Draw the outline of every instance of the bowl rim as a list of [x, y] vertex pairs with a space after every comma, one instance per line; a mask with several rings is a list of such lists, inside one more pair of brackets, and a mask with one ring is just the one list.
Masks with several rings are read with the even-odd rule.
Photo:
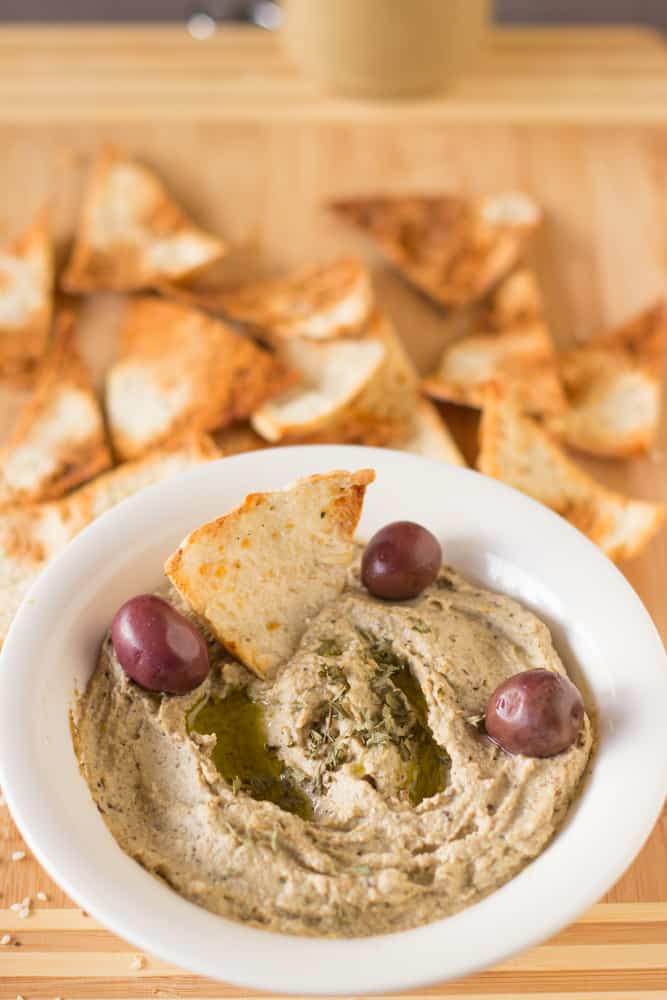
[[[476, 472], [392, 450], [358, 446], [312, 445], [241, 454], [206, 463], [148, 488], [122, 502], [83, 530], [35, 581], [12, 624], [0, 657], [0, 780], [10, 810], [33, 855], [76, 903], [136, 948], [194, 972], [240, 985], [278, 992], [324, 994], [370, 993], [412, 988], [468, 974], [498, 962], [551, 936], [599, 899], [638, 853], [660, 812], [667, 784], [667, 751], [660, 768], [660, 748], [667, 750], [667, 735], [659, 727], [659, 701], [667, 702], [667, 658], [655, 625], [628, 581], [584, 535], [542, 505], [501, 483]], [[105, 878], [51, 839], [38, 793], [40, 778], [26, 728], [11, 725], [25, 701], [31, 665], [71, 586], [80, 585], [103, 552], [112, 552], [124, 534], [143, 521], [149, 527], [155, 503], [179, 503], [179, 494], [212, 486], [221, 473], [242, 476], [256, 467], [266, 477], [269, 464], [275, 488], [322, 468], [371, 466], [398, 475], [410, 485], [424, 475], [442, 479], [446, 488], [459, 486], [477, 493], [480, 503], [511, 516], [543, 548], [555, 545], [559, 562], [575, 557], [578, 593], [584, 576], [591, 573], [597, 582], [588, 581], [588, 590], [605, 588], [612, 603], [611, 630], [632, 633], [634, 647], [641, 653], [642, 685], [637, 685], [636, 699], [650, 735], [635, 731], [636, 743], [610, 753], [617, 763], [630, 756], [646, 766], [651, 751], [653, 768], [627, 790], [635, 808], [622, 811], [623, 837], [607, 846], [606, 864], [588, 867], [575, 879], [550, 880], [550, 909], [535, 910], [540, 860], [568, 854], [562, 843], [572, 838], [556, 837], [539, 857], [502, 888], [457, 914], [411, 930], [357, 939], [306, 938], [263, 931], [212, 914], [186, 901], [142, 870], [136, 884], [157, 910], [164, 905], [170, 919], [161, 912], [155, 924], [146, 921], [146, 906], [127, 907], [127, 895], [112, 890]], [[196, 931], [212, 935], [213, 945], [194, 936]], [[591, 778], [581, 800], [591, 792]], [[518, 919], [508, 920], [518, 906]], [[133, 869], [140, 866], [123, 855]], [[230, 943], [223, 955], [222, 940]]]

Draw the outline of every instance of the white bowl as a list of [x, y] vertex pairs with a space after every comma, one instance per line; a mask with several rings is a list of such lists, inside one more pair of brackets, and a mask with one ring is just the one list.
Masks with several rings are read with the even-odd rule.
[[[203, 975], [276, 992], [333, 994], [396, 990], [453, 978], [494, 963], [553, 934], [601, 897], [637, 854], [658, 815], [667, 785], [667, 673], [664, 649], [647, 612], [624, 578], [583, 535], [531, 499], [476, 473], [392, 451], [336, 446], [281, 449], [244, 455], [205, 465], [132, 497], [88, 527], [42, 575], [21, 608], [7, 638], [0, 663], [0, 774], [10, 809], [34, 855], [80, 906], [136, 947]], [[251, 491], [280, 487], [300, 476], [333, 468], [375, 467], [378, 481], [368, 491], [359, 535], [367, 537], [386, 522], [404, 517], [424, 523], [440, 536], [447, 561], [485, 585], [518, 598], [548, 621], [567, 667], [581, 673], [599, 712], [599, 746], [590, 778], [567, 823], [543, 854], [503, 888], [457, 915], [411, 931], [357, 940], [306, 939], [272, 934], [218, 917], [185, 901], [124, 854], [108, 832], [80, 776], [70, 740], [68, 713], [75, 689], [83, 689], [96, 661], [100, 640], [117, 606], [130, 596], [159, 583], [163, 561], [190, 529], [230, 508]]]

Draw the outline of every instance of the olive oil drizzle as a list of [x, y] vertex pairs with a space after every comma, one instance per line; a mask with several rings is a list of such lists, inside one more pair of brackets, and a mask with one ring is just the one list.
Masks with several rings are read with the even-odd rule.
[[413, 806], [417, 805], [424, 799], [432, 796], [444, 789], [451, 760], [448, 754], [436, 741], [428, 724], [428, 706], [421, 687], [409, 667], [405, 663], [391, 677], [394, 684], [402, 691], [418, 719], [412, 735], [416, 745], [416, 754], [409, 767], [409, 780], [408, 795]]
[[218, 771], [235, 792], [241, 791], [254, 799], [273, 802], [284, 810], [307, 820], [312, 818], [313, 810], [311, 800], [290, 778], [280, 758], [266, 743], [266, 734], [261, 706], [252, 701], [245, 690], [237, 689], [224, 698], [209, 698], [192, 708], [187, 719], [187, 732], [216, 736], [216, 744], [212, 753], [212, 760]]

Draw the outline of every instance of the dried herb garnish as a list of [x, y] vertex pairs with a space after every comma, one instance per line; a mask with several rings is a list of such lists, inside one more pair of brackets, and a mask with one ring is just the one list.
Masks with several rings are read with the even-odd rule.
[[325, 657], [339, 657], [343, 652], [343, 647], [337, 639], [333, 638], [324, 638], [321, 641], [317, 649], [315, 650], [316, 654]]

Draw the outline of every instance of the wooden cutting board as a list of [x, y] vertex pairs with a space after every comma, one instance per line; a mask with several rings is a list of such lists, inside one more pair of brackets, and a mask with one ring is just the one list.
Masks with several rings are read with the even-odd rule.
[[[24, 224], [42, 200], [51, 200], [58, 236], [66, 239], [80, 187], [80, 168], [98, 140], [112, 140], [156, 166], [196, 218], [243, 246], [240, 256], [252, 266], [286, 266], [349, 251], [362, 251], [374, 266], [379, 294], [421, 369], [427, 371], [457, 327], [385, 269], [363, 243], [328, 218], [321, 205], [326, 198], [364, 192], [459, 190], [480, 193], [520, 186], [544, 203], [548, 219], [535, 250], [555, 339], [563, 346], [619, 321], [665, 291], [667, 212], [667, 56], [658, 38], [636, 31], [504, 32], [493, 37], [479, 63], [446, 99], [376, 105], [324, 99], [285, 62], [272, 36], [246, 30], [227, 30], [203, 45], [176, 28], [52, 29], [19, 28], [0, 31], [0, 222], [11, 232]], [[602, 902], [554, 939], [489, 971], [415, 994], [494, 1000], [655, 1000], [667, 998], [667, 817], [664, 813], [640, 856]], [[30, 858], [10, 860], [22, 843], [4, 808], [0, 806], [0, 934], [10, 934], [13, 942], [0, 948], [0, 997], [242, 997], [246, 991], [201, 979], [142, 956], [76, 909]], [[667, 500], [667, 416], [657, 451], [649, 457], [626, 462], [586, 463], [603, 482], [643, 497]], [[667, 636], [667, 534], [665, 530], [644, 555], [622, 568]], [[114, 352], [113, 297], [86, 303], [83, 319], [83, 347], [100, 377]], [[470, 462], [475, 458], [475, 420], [471, 413], [450, 407], [444, 411]], [[47, 894], [24, 920], [9, 905], [39, 891]], [[581, 864], [595, 864], [595, 844]], [[628, 672], [633, 670], [632, 649], [627, 650]]]

